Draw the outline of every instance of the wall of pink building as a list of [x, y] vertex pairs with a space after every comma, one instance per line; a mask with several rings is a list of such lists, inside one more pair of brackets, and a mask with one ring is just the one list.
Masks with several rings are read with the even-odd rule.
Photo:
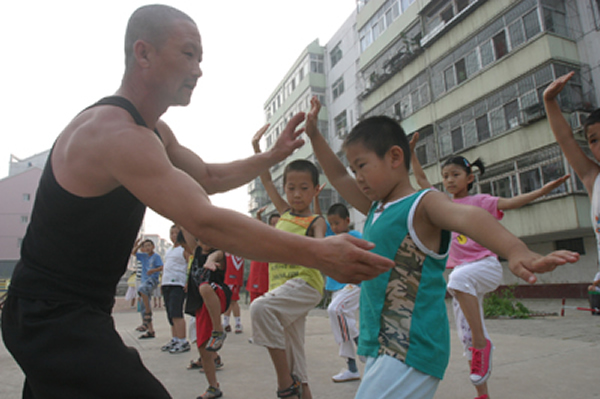
[[[0, 180], [0, 260], [17, 260], [20, 256], [20, 240], [24, 237], [30, 218], [36, 191], [38, 186], [40, 177], [42, 173], [41, 169], [35, 167], [23, 172]], [[28, 194], [29, 199], [25, 198]]]

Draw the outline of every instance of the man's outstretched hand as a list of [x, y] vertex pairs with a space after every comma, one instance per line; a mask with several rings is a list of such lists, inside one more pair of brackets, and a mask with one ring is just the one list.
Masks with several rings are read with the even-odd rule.
[[385, 272], [394, 266], [394, 261], [368, 251], [374, 247], [373, 243], [354, 237], [348, 234], [342, 234], [317, 240], [321, 246], [317, 254], [319, 261], [318, 269], [335, 280], [344, 283], [351, 283], [356, 284], [362, 281], [372, 279], [380, 274]]

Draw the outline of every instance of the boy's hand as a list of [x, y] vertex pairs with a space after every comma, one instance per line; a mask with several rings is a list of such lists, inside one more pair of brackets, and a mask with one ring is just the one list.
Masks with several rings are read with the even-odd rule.
[[311, 108], [306, 117], [306, 134], [311, 138], [316, 135], [320, 134], [318, 128], [318, 115], [321, 108], [321, 104], [316, 96], [311, 97]]
[[348, 234], [341, 234], [318, 240], [318, 244], [322, 251], [319, 257], [319, 269], [324, 273], [339, 282], [356, 284], [362, 281], [371, 279], [382, 273], [387, 271], [395, 265], [393, 261], [368, 251], [374, 247], [373, 243], [354, 237]]
[[266, 124], [257, 131], [253, 137], [251, 142], [255, 153], [261, 153], [260, 144], [259, 142], [264, 133], [269, 129], [270, 124]]
[[558, 78], [549, 85], [544, 91], [543, 96], [544, 102], [546, 102], [554, 100], [558, 94], [562, 91], [567, 82], [574, 76], [575, 72], [571, 72]]
[[412, 155], [413, 153], [414, 155], [414, 151], [419, 138], [419, 132], [415, 132], [412, 137], [409, 143], [409, 147]]
[[328, 183], [322, 183], [324, 184], [317, 185], [315, 190], [315, 194], [314, 198], [318, 198], [320, 194], [326, 185]]
[[207, 261], [204, 265], [203, 267], [206, 269], [213, 271], [216, 271], [217, 269], [219, 264], [217, 262], [211, 261]]
[[568, 263], [574, 263], [578, 261], [580, 256], [575, 252], [564, 250], [555, 251], [545, 256], [533, 252], [528, 250], [528, 253], [523, 256], [518, 256], [515, 261], [509, 259], [509, 268], [513, 274], [531, 284], [535, 283], [537, 279], [534, 273], [543, 273], [552, 271], [558, 266]]
[[557, 179], [546, 184], [542, 187], [542, 191], [544, 195], [545, 195], [551, 192], [555, 189], [562, 185], [565, 181], [571, 177], [570, 173], [565, 175]]
[[298, 126], [305, 120], [305, 114], [301, 112], [293, 116], [281, 133], [274, 145], [269, 151], [273, 154], [274, 159], [278, 162], [282, 161], [292, 154], [295, 150], [299, 148], [304, 144], [304, 140], [298, 137], [305, 131], [304, 127], [298, 129]]

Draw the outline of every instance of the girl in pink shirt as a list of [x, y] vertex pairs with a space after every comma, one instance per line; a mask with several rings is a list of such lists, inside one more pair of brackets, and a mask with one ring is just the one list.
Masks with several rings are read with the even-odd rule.
[[[484, 323], [483, 300], [485, 294], [494, 291], [502, 281], [502, 267], [496, 254], [460, 233], [453, 232], [447, 267], [453, 269], [449, 276], [448, 291], [453, 295], [453, 308], [459, 337], [465, 349], [465, 353], [470, 363], [470, 380], [475, 386], [478, 395], [477, 399], [488, 399], [487, 380], [491, 372], [491, 360], [493, 347]], [[503, 210], [519, 208], [559, 187], [571, 175], [566, 175], [545, 185], [539, 189], [511, 198], [496, 197], [486, 194], [468, 194], [474, 183], [473, 167], [477, 167], [482, 175], [485, 170], [483, 162], [479, 159], [471, 163], [463, 156], [453, 156], [442, 165], [442, 175], [445, 191], [452, 195], [453, 201], [463, 204], [477, 206], [486, 210], [498, 220], [503, 218]], [[431, 186], [424, 174], [416, 156], [411, 156], [415, 176], [419, 185], [424, 188]], [[413, 149], [419, 134], [415, 134], [410, 143]]]

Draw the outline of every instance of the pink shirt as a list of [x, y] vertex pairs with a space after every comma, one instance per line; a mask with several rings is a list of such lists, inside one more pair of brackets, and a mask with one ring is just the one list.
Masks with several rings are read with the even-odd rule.
[[[452, 232], [452, 240], [446, 268], [453, 268], [464, 263], [478, 260], [490, 256], [497, 256], [493, 252], [467, 237], [457, 232]], [[458, 199], [453, 199], [454, 203], [476, 206], [486, 210], [498, 220], [502, 219], [504, 213], [497, 208], [498, 198], [487, 194], [478, 194], [476, 195], [468, 196]]]

